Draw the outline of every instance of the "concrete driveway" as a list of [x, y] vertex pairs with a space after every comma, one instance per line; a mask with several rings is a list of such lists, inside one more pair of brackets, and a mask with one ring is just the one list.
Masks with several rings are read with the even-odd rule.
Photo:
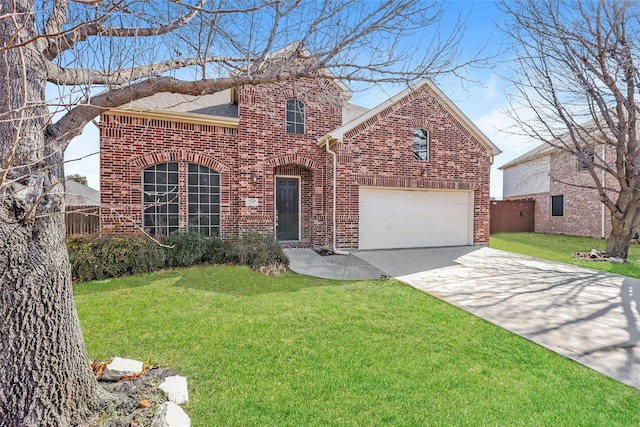
[[640, 390], [640, 280], [610, 274], [514, 254], [484, 247], [459, 247], [451, 248], [365, 251], [354, 254], [387, 274], [543, 346], [553, 351]]

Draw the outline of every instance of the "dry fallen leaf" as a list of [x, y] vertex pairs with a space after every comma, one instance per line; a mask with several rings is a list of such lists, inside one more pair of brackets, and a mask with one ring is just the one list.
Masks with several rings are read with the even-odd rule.
[[91, 365], [94, 375], [96, 379], [100, 379], [102, 377], [104, 369], [106, 368], [107, 364], [106, 362], [96, 361], [92, 361]]

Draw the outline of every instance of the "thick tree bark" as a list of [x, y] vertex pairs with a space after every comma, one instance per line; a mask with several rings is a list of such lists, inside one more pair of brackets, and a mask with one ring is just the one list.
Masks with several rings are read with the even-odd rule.
[[607, 255], [624, 259], [627, 259], [630, 242], [634, 235], [635, 231], [634, 227], [629, 222], [624, 219], [617, 218], [616, 215], [611, 215], [612, 230], [607, 239], [606, 250]]
[[75, 425], [97, 405], [97, 384], [90, 368], [74, 306], [61, 216], [46, 217], [25, 223], [16, 222], [16, 208], [10, 199], [5, 199], [0, 207], [0, 275], [2, 318], [0, 332], [2, 351], [0, 355], [0, 426], [62, 426]]
[[[41, 54], [30, 44], [0, 51], [0, 344], [0, 426], [75, 426], [99, 404], [101, 393], [90, 367], [75, 309], [62, 213], [64, 209], [62, 183], [62, 153], [54, 147], [46, 147], [44, 131], [50, 115], [44, 100], [46, 75]], [[18, 45], [36, 35], [28, 2], [0, 0], [2, 14], [13, 14], [14, 19], [0, 19], [0, 46]]]

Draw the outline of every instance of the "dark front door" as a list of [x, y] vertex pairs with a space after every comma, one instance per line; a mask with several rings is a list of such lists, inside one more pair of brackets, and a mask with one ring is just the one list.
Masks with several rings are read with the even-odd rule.
[[276, 236], [277, 240], [299, 240], [299, 178], [293, 178], [276, 177]]

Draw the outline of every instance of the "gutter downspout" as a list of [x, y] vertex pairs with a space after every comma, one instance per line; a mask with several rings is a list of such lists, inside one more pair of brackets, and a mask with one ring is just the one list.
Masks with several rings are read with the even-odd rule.
[[333, 159], [333, 175], [332, 180], [333, 180], [332, 221], [332, 249], [334, 253], [341, 255], [350, 255], [350, 252], [348, 251], [341, 250], [336, 247], [336, 236], [337, 232], [336, 221], [336, 202], [337, 190], [336, 192], [337, 184], [337, 156], [335, 152], [331, 150], [329, 146], [330, 142], [328, 136], [325, 141], [326, 152], [331, 154]]

